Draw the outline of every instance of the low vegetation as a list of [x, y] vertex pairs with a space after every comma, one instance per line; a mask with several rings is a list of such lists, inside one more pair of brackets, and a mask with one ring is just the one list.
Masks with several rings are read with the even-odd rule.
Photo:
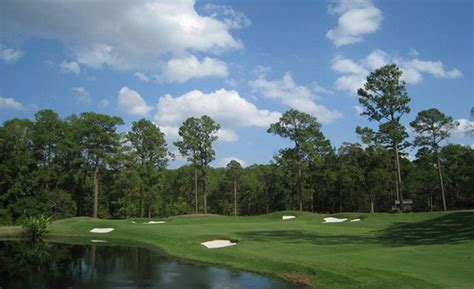
[[49, 231], [49, 226], [51, 222], [51, 218], [43, 215], [42, 215], [38, 217], [30, 217], [24, 220], [22, 225], [23, 235], [27, 237], [30, 240], [35, 242], [37, 241], [41, 241], [44, 237]]

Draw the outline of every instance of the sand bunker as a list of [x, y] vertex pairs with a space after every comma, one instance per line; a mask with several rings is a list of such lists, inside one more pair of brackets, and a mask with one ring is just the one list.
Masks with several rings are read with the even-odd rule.
[[113, 228], [94, 228], [89, 231], [92, 233], [108, 233], [113, 231], [115, 229]]
[[326, 217], [325, 219], [324, 217], [324, 222], [322, 223], [339, 223], [347, 221], [347, 218], [338, 218], [330, 217]]
[[142, 224], [162, 224], [167, 222], [164, 221], [151, 221], [147, 222]]
[[201, 244], [209, 249], [219, 248], [231, 246], [238, 244], [229, 240], [212, 240], [214, 241], [210, 241], [201, 243]]
[[296, 218], [296, 216], [289, 216], [291, 215], [285, 216], [286, 215], [282, 216], [282, 220], [287, 220]]
[[91, 242], [96, 243], [105, 243], [108, 241], [102, 240], [91, 240]]
[[350, 222], [358, 222], [362, 220], [358, 218], [350, 220]]

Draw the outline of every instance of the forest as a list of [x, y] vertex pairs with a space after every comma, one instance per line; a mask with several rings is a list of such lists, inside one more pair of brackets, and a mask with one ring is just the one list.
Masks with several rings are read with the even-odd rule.
[[[359, 101], [365, 110], [361, 115], [371, 120], [375, 128], [355, 127], [361, 143], [345, 143], [336, 149], [322, 132], [320, 124], [315, 116], [292, 109], [284, 113], [279, 121], [270, 125], [268, 133], [289, 139], [293, 145], [275, 152], [273, 160], [268, 164], [255, 164], [243, 168], [237, 161], [230, 161], [225, 168], [216, 168], [209, 165], [215, 158], [214, 145], [220, 125], [209, 116], [189, 117], [179, 129], [179, 139], [172, 144], [179, 149], [179, 156], [171, 154], [163, 132], [149, 120], [143, 119], [133, 122], [130, 132], [119, 132], [124, 121], [119, 117], [91, 112], [74, 114], [61, 118], [55, 111], [48, 109], [37, 111], [33, 120], [16, 118], [5, 121], [0, 128], [0, 224], [15, 224], [30, 216], [49, 215], [56, 219], [75, 216], [90, 216], [104, 218], [154, 217], [187, 214], [253, 215], [285, 210], [296, 210], [325, 213], [344, 212], [393, 212], [395, 201], [401, 201], [401, 211], [424, 211], [474, 209], [474, 151], [471, 147], [457, 144], [444, 145], [457, 124], [452, 118], [435, 108], [419, 111], [408, 129], [400, 122], [410, 111], [410, 98], [401, 77], [401, 70], [395, 65], [386, 65], [371, 73], [363, 87], [358, 90]], [[177, 169], [168, 169], [168, 162], [177, 156], [187, 159], [187, 164]], [[408, 158], [407, 147], [415, 147], [417, 151], [415, 159]], [[406, 198], [413, 202], [411, 208], [404, 208]]]

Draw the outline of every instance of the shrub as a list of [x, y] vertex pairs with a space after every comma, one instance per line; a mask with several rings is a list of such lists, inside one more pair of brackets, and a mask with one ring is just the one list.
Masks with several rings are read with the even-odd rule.
[[43, 215], [39, 216], [41, 217], [30, 217], [24, 221], [22, 226], [24, 235], [26, 235], [30, 240], [35, 241], [40, 241], [49, 230], [48, 229], [49, 225], [51, 221], [51, 218]]

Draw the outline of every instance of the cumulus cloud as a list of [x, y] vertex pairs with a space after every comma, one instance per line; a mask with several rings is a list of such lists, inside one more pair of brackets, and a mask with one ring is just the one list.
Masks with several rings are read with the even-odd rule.
[[136, 72], [134, 75], [136, 78], [143, 82], [149, 82], [150, 80], [147, 75], [141, 72]]
[[117, 97], [118, 109], [128, 115], [132, 115], [147, 116], [153, 109], [153, 107], [147, 105], [144, 99], [140, 95], [139, 93], [134, 90], [130, 89], [126, 87], [121, 88]]
[[65, 60], [60, 64], [60, 69], [62, 73], [72, 73], [77, 75], [80, 74], [80, 65], [75, 61], [71, 61], [69, 62]]
[[336, 47], [347, 45], [363, 41], [365, 35], [376, 32], [379, 29], [383, 19], [382, 11], [373, 5], [372, 1], [366, 0], [341, 0], [335, 5], [329, 6], [328, 12], [332, 15], [339, 15], [337, 26], [327, 32], [326, 37], [331, 40]]
[[267, 127], [272, 123], [278, 120], [281, 115], [281, 113], [258, 109], [255, 105], [239, 95], [238, 91], [221, 89], [214, 92], [206, 93], [198, 90], [194, 90], [177, 97], [174, 97], [168, 94], [160, 98], [158, 103], [155, 117], [155, 121], [166, 134], [170, 138], [174, 139], [178, 137], [178, 127], [189, 117], [200, 117], [207, 114], [222, 126], [218, 135], [221, 141], [234, 141], [238, 140], [238, 136], [234, 130], [242, 127]]
[[454, 132], [457, 136], [474, 136], [474, 120], [462, 119], [457, 119], [458, 125], [455, 129]]
[[6, 98], [0, 97], [0, 110], [12, 110], [21, 111], [25, 110], [25, 107], [19, 102], [12, 98]]
[[74, 93], [75, 91], [75, 99], [77, 103], [82, 104], [87, 104], [87, 105], [91, 104], [91, 98], [89, 92], [83, 87], [80, 86], [76, 87], [72, 87], [71, 89]]
[[191, 51], [206, 53], [241, 47], [241, 42], [230, 34], [229, 24], [222, 19], [199, 15], [194, 7], [195, 1], [191, 0], [170, 1], [166, 0], [140, 0], [130, 1], [126, 0], [106, 1], [69, 1], [65, 2], [61, 0], [41, 1], [19, 0], [15, 1], [0, 1], [0, 8], [2, 15], [2, 24], [0, 28], [0, 33], [6, 35], [17, 33], [39, 37], [56, 39], [68, 47], [76, 57], [77, 61], [81, 64], [93, 67], [107, 66], [123, 70], [143, 70], [160, 68], [163, 58], [176, 53], [180, 54]]
[[279, 100], [284, 104], [288, 106], [313, 115], [317, 117], [322, 123], [328, 123], [333, 121], [342, 117], [342, 114], [336, 110], [331, 110], [322, 105], [315, 102], [317, 97], [313, 94], [312, 90], [305, 86], [301, 86], [296, 84], [293, 79], [291, 73], [288, 72], [284, 74], [281, 80], [269, 80], [264, 76], [259, 77], [255, 80], [249, 82], [250, 87], [255, 91], [259, 92], [266, 98]]
[[423, 74], [428, 74], [436, 78], [451, 79], [462, 77], [462, 72], [457, 69], [446, 69], [440, 61], [429, 61], [421, 60], [417, 57], [405, 58], [395, 55], [391, 55], [382, 50], [376, 49], [364, 58], [357, 61], [341, 56], [337, 56], [333, 59], [331, 67], [332, 70], [341, 74], [336, 80], [334, 85], [337, 90], [342, 90], [351, 93], [356, 93], [358, 89], [362, 87], [369, 73], [374, 70], [390, 63], [394, 63], [399, 66], [403, 73], [401, 78], [409, 84], [417, 84], [422, 82], [423, 78]]
[[1, 44], [0, 45], [0, 60], [1, 60], [7, 63], [11, 63], [16, 61], [21, 58], [24, 54], [21, 50], [16, 50], [12, 48], [9, 48]]
[[226, 24], [229, 29], [239, 29], [247, 27], [252, 24], [249, 18], [241, 12], [235, 10], [228, 6], [224, 5], [209, 4], [204, 5], [204, 10], [212, 17], [221, 21]]
[[182, 58], [174, 58], [169, 60], [165, 66], [163, 73], [158, 79], [169, 82], [174, 82], [183, 83], [192, 78], [215, 77], [227, 77], [228, 73], [227, 65], [224, 62], [214, 58], [206, 57], [201, 61], [195, 55], [189, 55]]

